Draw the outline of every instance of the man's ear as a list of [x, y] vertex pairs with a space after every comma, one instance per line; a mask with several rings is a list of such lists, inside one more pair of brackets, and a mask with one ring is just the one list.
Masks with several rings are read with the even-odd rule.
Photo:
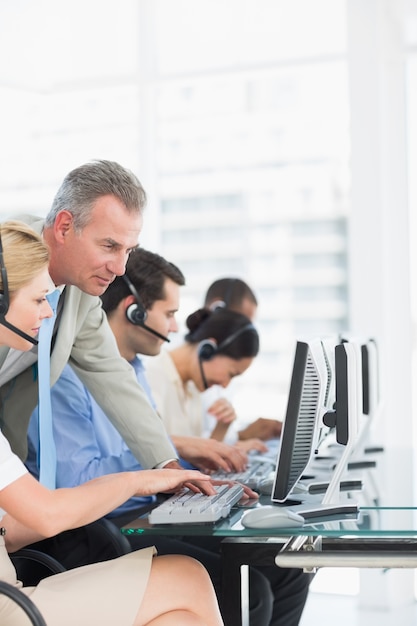
[[54, 233], [57, 240], [63, 242], [66, 236], [73, 228], [73, 217], [71, 213], [66, 210], [61, 210], [57, 215], [54, 222]]
[[135, 297], [131, 294], [129, 294], [120, 300], [118, 306], [117, 304], [117, 309], [121, 311], [124, 314], [130, 305], [135, 303], [136, 301]]

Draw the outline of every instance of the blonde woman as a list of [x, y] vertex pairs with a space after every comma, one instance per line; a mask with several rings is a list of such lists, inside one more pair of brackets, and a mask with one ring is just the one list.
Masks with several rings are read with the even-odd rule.
[[[35, 587], [23, 588], [40, 610], [48, 626], [89, 626], [93, 624], [127, 626], [201, 626], [220, 626], [222, 622], [213, 589], [207, 573], [199, 563], [187, 557], [173, 555], [156, 557], [151, 547], [113, 560], [76, 569], [44, 579]], [[153, 470], [107, 475], [71, 489], [48, 490], [34, 479], [11, 449], [4, 435], [0, 433], [0, 579], [21, 587], [7, 553], [41, 538], [52, 536], [61, 531], [87, 524], [101, 517], [134, 495], [146, 495], [175, 489], [187, 481], [196, 481], [208, 493], [214, 492], [205, 476], [196, 471], [176, 470]], [[52, 285], [48, 271], [48, 251], [40, 238], [29, 227], [17, 222], [6, 222], [0, 228], [0, 345], [27, 352], [31, 348], [43, 319], [53, 315], [45, 296]], [[15, 626], [28, 624], [22, 612], [7, 598], [0, 596], [0, 623]]]

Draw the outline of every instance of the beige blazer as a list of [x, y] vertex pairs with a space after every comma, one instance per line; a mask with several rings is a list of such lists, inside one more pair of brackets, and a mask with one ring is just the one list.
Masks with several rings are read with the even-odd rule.
[[[152, 408], [130, 365], [120, 356], [115, 339], [101, 306], [100, 298], [86, 294], [76, 287], [67, 285], [57, 334], [51, 357], [51, 385], [56, 382], [68, 361], [123, 438], [143, 468], [150, 468], [169, 459], [177, 458], [177, 454], [170, 441], [162, 421]], [[27, 427], [30, 416], [37, 403], [38, 391], [34, 367], [30, 367], [0, 388], [0, 427], [15, 453], [23, 460], [27, 457]], [[32, 226], [39, 234], [42, 230], [44, 221], [31, 215], [16, 218]]]

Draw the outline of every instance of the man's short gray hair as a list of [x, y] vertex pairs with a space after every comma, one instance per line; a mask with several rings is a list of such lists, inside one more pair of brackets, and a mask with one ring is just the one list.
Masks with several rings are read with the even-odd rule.
[[107, 195], [114, 196], [123, 203], [129, 213], [141, 213], [146, 204], [146, 194], [139, 180], [131, 171], [112, 161], [102, 160], [94, 160], [78, 167], [69, 172], [63, 181], [54, 198], [51, 209], [46, 217], [45, 226], [52, 226], [58, 213], [63, 210], [67, 210], [72, 214], [74, 221], [74, 229], [79, 232], [88, 224], [94, 203], [101, 197]]

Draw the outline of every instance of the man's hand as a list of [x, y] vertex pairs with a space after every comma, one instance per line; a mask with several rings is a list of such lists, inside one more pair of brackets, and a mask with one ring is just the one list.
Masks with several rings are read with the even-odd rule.
[[241, 441], [253, 438], [257, 438], [263, 440], [274, 439], [280, 437], [283, 423], [275, 419], [263, 418], [259, 418], [237, 433]]
[[213, 439], [207, 439], [199, 437], [181, 437], [173, 436], [172, 440], [181, 457], [200, 469], [207, 472], [214, 471], [221, 469], [227, 472], [239, 472], [245, 469], [248, 461], [246, 453], [238, 448]]
[[268, 448], [263, 441], [259, 439], [253, 438], [245, 440], [241, 441], [237, 441], [235, 445], [237, 448], [246, 452], [252, 451], [256, 451], [260, 453], [264, 453], [268, 451]]
[[[222, 480], [212, 480], [209, 475], [202, 475], [200, 472], [192, 470], [186, 470], [180, 466], [177, 461], [172, 461], [165, 466], [163, 470], [151, 470], [149, 471], [159, 472], [163, 471], [167, 468], [171, 471], [175, 472], [175, 478], [170, 482], [171, 486], [164, 489], [165, 492], [176, 491], [182, 487], [186, 487], [195, 492], [201, 492], [207, 495], [214, 495], [215, 491], [213, 487], [218, 485], [227, 484], [231, 486], [237, 483], [236, 481]], [[242, 499], [259, 499], [259, 494], [254, 491], [246, 485], [242, 485], [244, 491]], [[182, 476], [177, 474], [179, 469], [186, 482], [182, 482], [178, 480]], [[160, 474], [158, 478], [165, 480], [169, 478]]]
[[[201, 474], [197, 471], [198, 477], [192, 481], [187, 480], [182, 486], [186, 487], [195, 492], [199, 492], [203, 493], [207, 495], [214, 495], [215, 491], [210, 480], [207, 481], [208, 476], [204, 476], [204, 479], [200, 480]], [[163, 469], [175, 470], [181, 470], [181, 472], [190, 471], [185, 469], [176, 461], [171, 461], [165, 465]], [[176, 491], [179, 489], [174, 489], [172, 491]], [[160, 471], [158, 470], [151, 470], [154, 471]]]

